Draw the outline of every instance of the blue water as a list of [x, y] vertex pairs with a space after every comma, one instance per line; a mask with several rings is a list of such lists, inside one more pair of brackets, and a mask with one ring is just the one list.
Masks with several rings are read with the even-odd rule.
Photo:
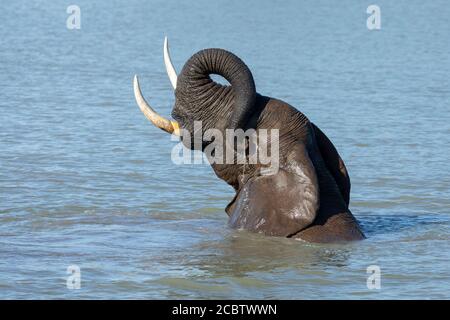
[[[71, 298], [138, 298], [277, 298], [298, 299], [450, 298], [449, 244], [450, 208], [450, 76], [450, 8], [446, 1], [375, 1], [381, 8], [381, 30], [369, 31], [366, 26], [368, 1], [222, 1], [75, 1], [81, 10], [81, 30], [66, 29], [67, 1], [16, 1], [1, 4], [0, 18], [0, 298]], [[222, 47], [237, 54], [251, 67], [258, 92], [282, 99], [301, 110], [331, 138], [346, 163], [352, 180], [351, 209], [369, 237], [364, 242], [336, 245], [319, 245], [229, 230], [224, 210], [234, 191], [216, 177], [208, 165], [174, 165], [169, 158], [175, 141], [148, 123], [135, 104], [132, 88], [132, 76], [139, 73], [144, 94], [161, 113], [169, 116], [174, 98], [163, 64], [162, 47], [164, 36], [170, 36], [172, 58], [178, 71], [193, 53], [207, 47]], [[66, 287], [68, 265], [78, 265], [81, 270], [81, 289], [72, 291]], [[366, 267], [377, 264], [381, 269], [381, 289], [368, 290]]]

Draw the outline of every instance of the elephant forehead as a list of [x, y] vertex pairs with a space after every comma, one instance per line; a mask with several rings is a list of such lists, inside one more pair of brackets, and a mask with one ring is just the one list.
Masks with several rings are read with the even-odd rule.
[[281, 100], [266, 97], [265, 105], [261, 114], [260, 122], [269, 123], [278, 123], [280, 126], [280, 128], [284, 128], [293, 129], [296, 127], [301, 127], [309, 122], [308, 118], [301, 112], [289, 104]]

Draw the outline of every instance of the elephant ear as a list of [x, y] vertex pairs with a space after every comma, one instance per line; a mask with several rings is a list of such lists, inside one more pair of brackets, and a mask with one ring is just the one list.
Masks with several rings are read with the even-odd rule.
[[344, 162], [341, 158], [333, 144], [323, 132], [315, 125], [311, 123], [312, 127], [313, 127], [317, 145], [327, 168], [333, 177], [345, 202], [347, 206], [349, 205], [350, 195], [350, 191], [351, 185], [349, 176]]
[[242, 183], [235, 197], [226, 209], [230, 217], [229, 221], [230, 227], [263, 233], [267, 235], [289, 237], [310, 225], [315, 219], [319, 206], [319, 187], [316, 173], [306, 148], [303, 144], [299, 144], [291, 150], [286, 160], [287, 165], [279, 169], [277, 173], [272, 175], [260, 175], [253, 177]]

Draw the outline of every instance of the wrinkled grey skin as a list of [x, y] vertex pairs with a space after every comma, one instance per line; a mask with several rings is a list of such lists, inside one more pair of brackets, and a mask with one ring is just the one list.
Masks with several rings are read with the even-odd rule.
[[[350, 181], [345, 165], [331, 142], [324, 133], [308, 120], [306, 116], [285, 102], [258, 94], [250, 70], [236, 55], [221, 49], [206, 49], [195, 54], [187, 61], [178, 78], [175, 94], [176, 100], [172, 115], [179, 123], [181, 128], [188, 130], [193, 137], [194, 133], [193, 121], [202, 121], [203, 134], [207, 129], [213, 128], [220, 129], [225, 135], [225, 129], [279, 129], [279, 138], [280, 168], [278, 173], [269, 176], [261, 174], [262, 164], [212, 164], [215, 174], [234, 188], [237, 193], [226, 209], [231, 227], [277, 236], [297, 238], [312, 242], [332, 242], [364, 239], [364, 235], [348, 207], [350, 196]], [[222, 75], [231, 85], [227, 86], [216, 83], [210, 78], [210, 74]], [[184, 143], [187, 147], [193, 149], [194, 144]], [[207, 141], [201, 147], [206, 148]]]

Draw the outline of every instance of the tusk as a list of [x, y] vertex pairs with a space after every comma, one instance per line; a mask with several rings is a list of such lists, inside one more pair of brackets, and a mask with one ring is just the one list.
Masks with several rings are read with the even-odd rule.
[[180, 130], [178, 122], [169, 120], [157, 114], [150, 106], [145, 100], [141, 92], [139, 84], [138, 78], [135, 74], [133, 82], [135, 98], [138, 105], [140, 109], [144, 114], [146, 118], [152, 122], [155, 126], [167, 132], [175, 135], [180, 136]]
[[168, 41], [167, 37], [165, 37], [164, 44], [164, 59], [166, 70], [173, 88], [175, 91], [177, 84], [177, 75], [174, 67], [171, 61], [170, 55], [168, 47]]

